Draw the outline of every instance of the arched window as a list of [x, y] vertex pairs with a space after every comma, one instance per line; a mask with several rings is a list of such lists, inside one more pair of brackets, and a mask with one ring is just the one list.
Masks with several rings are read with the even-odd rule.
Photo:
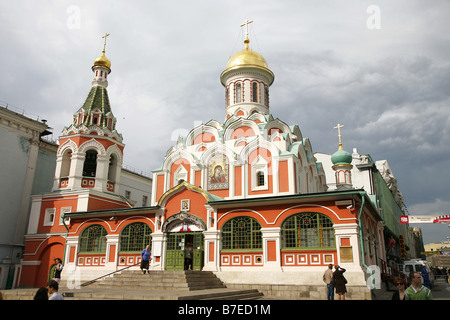
[[68, 177], [70, 173], [71, 161], [72, 154], [72, 150], [69, 149], [65, 151], [62, 157], [62, 159], [60, 177]]
[[229, 99], [230, 101], [229, 96], [229, 87], [226, 87], [225, 92], [225, 98], [226, 106], [229, 106]]
[[322, 248], [326, 249], [335, 248], [335, 238], [333, 224], [332, 220], [325, 215], [319, 213], [308, 212], [304, 213], [299, 213], [291, 216], [284, 221], [281, 228], [282, 244], [282, 248], [295, 248], [299, 249], [310, 248]]
[[95, 177], [96, 175], [97, 161], [97, 151], [93, 150], [88, 150], [86, 153], [83, 169], [83, 176], [88, 177]]
[[113, 154], [111, 154], [109, 162], [108, 175], [108, 180], [111, 182], [115, 182], [116, 178], [117, 166], [117, 159], [115, 155]]
[[257, 82], [253, 82], [252, 85], [252, 102], [258, 102], [258, 84]]
[[82, 233], [80, 237], [80, 252], [102, 252], [102, 253], [106, 252], [106, 239], [107, 231], [103, 226], [99, 225], [93, 225], [86, 228]]
[[240, 103], [241, 101], [241, 93], [242, 95], [241, 85], [240, 83], [236, 83], [235, 86], [235, 103]]
[[261, 225], [256, 219], [249, 217], [245, 216], [243, 217], [237, 217], [230, 220], [225, 223], [222, 228], [222, 249], [261, 249], [262, 247]]
[[148, 245], [150, 245], [151, 239], [151, 233], [152, 233], [151, 229], [147, 224], [143, 223], [132, 223], [124, 228], [120, 236], [120, 252], [135, 252], [139, 251], [140, 252]]
[[269, 106], [269, 92], [268, 87], [265, 86], [264, 90], [265, 104], [267, 106]]

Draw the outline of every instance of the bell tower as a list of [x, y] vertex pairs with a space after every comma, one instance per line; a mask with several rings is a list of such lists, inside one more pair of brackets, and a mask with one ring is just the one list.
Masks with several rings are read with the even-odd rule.
[[124, 147], [122, 136], [116, 129], [116, 119], [112, 112], [107, 90], [108, 83], [107, 78], [111, 71], [111, 62], [105, 55], [106, 40], [109, 35], [107, 32], [103, 37], [104, 41], [102, 54], [94, 60], [92, 68], [94, 75], [92, 86], [84, 103], [73, 116], [73, 123], [69, 126], [64, 128], [59, 143], [53, 190], [71, 190], [90, 189], [118, 194]]

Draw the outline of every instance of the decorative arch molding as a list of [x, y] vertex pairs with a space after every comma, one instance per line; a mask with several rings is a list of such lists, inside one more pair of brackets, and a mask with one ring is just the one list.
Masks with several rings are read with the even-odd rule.
[[79, 148], [79, 153], [86, 153], [87, 150], [91, 149], [95, 149], [98, 153], [100, 155], [106, 155], [106, 151], [104, 147], [101, 143], [94, 139], [92, 139], [82, 144]]
[[269, 134], [271, 128], [272, 129], [278, 129], [282, 131], [282, 133], [290, 134], [291, 132], [291, 130], [289, 126], [285, 123], [277, 118], [267, 123], [264, 129], [266, 130], [267, 134]]
[[57, 154], [57, 156], [63, 156], [64, 153], [69, 149], [74, 153], [78, 152], [78, 147], [75, 142], [69, 139], [63, 143], [58, 149]]
[[[251, 153], [259, 148], [268, 149], [271, 153], [272, 158], [278, 157], [279, 153], [279, 149], [271, 142], [264, 139], [259, 136], [257, 136], [246, 145], [242, 150], [239, 156], [243, 160], [247, 160]], [[272, 163], [274, 162], [273, 160]]]
[[197, 145], [196, 144], [195, 151], [196, 152], [203, 152], [207, 150], [208, 149], [208, 145], [205, 143], [201, 143]]
[[298, 169], [305, 168], [306, 166], [308, 161], [307, 160], [306, 154], [304, 146], [302, 142], [301, 142], [298, 141], [291, 144], [289, 150], [292, 153], [299, 159], [301, 167]]
[[[271, 142], [284, 141], [286, 140], [282, 133], [281, 133], [277, 131], [275, 132], [270, 136], [270, 140]], [[289, 140], [289, 136], [287, 136], [288, 142]]]
[[308, 163], [313, 155], [312, 148], [309, 138], [304, 138], [303, 140], [304, 150], [307, 157]]
[[206, 223], [201, 218], [196, 215], [184, 212], [180, 212], [171, 216], [165, 220], [161, 228], [162, 232], [169, 232], [181, 226], [181, 227], [185, 225], [188, 226], [194, 226], [199, 229], [195, 231], [206, 231]]
[[123, 162], [123, 156], [122, 152], [116, 144], [112, 145], [106, 150], [106, 155], [110, 158], [113, 153], [117, 158], [118, 164], [122, 164]]
[[236, 121], [233, 122], [228, 125], [225, 129], [224, 137], [224, 141], [231, 140], [231, 138], [235, 130], [239, 129], [241, 127], [250, 127], [254, 132], [257, 137], [260, 133], [260, 131], [259, 127], [254, 121], [246, 119], [239, 117], [240, 118], [235, 117]]
[[88, 134], [92, 134], [94, 131], [97, 135], [101, 136], [104, 135], [104, 131], [96, 125], [92, 125], [94, 126], [91, 126], [87, 129], [88, 133]]
[[220, 141], [220, 139], [217, 128], [214, 127], [209, 125], [201, 124], [203, 125], [198, 126], [190, 131], [186, 138], [186, 146], [190, 146], [193, 145], [195, 140], [197, 136], [202, 134], [205, 133], [209, 133], [213, 135], [215, 139], [215, 141]]
[[[69, 235], [74, 236], [79, 236], [83, 230], [91, 225], [96, 224], [98, 224], [104, 227], [105, 227], [108, 232], [108, 234], [114, 232], [114, 231], [111, 227], [111, 226], [106, 220], [98, 218], [92, 218], [82, 222], [74, 231], [69, 233]], [[99, 223], [91, 223], [93, 222], [101, 222]]]
[[202, 189], [202, 188], [192, 185], [185, 181], [184, 181], [179, 184], [168, 190], [160, 197], [158, 201], [157, 206], [164, 208], [167, 201], [174, 195], [186, 189], [202, 194], [205, 199], [206, 202], [217, 200], [218, 197], [216, 197]]
[[[222, 222], [221, 227], [225, 223], [233, 218], [244, 215], [254, 218], [258, 221], [258, 222], [263, 221], [268, 225], [272, 225], [276, 223], [274, 222], [269, 222], [262, 214], [257, 211], [250, 209], [234, 209], [222, 214], [219, 219], [218, 217], [217, 224], [223, 219], [224, 219], [223, 224]], [[238, 214], [240, 213], [246, 213], [244, 214]], [[239, 213], [235, 215], [234, 213]]]
[[[280, 218], [283, 220], [280, 224], [286, 219], [292, 215], [303, 211], [306, 212], [314, 212], [321, 213], [326, 215], [332, 219], [335, 224], [337, 220], [338, 221], [345, 222], [351, 221], [356, 219], [354, 218], [342, 218], [333, 210], [325, 206], [314, 204], [303, 204], [299, 205], [296, 205], [285, 209], [278, 214], [273, 221], [274, 225]], [[293, 209], [301, 209], [300, 211]]]
[[60, 244], [64, 246], [65, 241], [66, 241], [62, 235], [48, 235], [44, 240], [43, 238], [37, 246], [34, 252], [29, 253], [25, 253], [22, 255], [27, 256], [33, 255], [36, 256], [41, 256], [48, 246], [50, 245]]
[[293, 139], [295, 141], [302, 141], [303, 139], [303, 138], [302, 134], [298, 125], [295, 125], [292, 130], [293, 136], [294, 134]]
[[204, 151], [200, 159], [201, 163], [205, 165], [206, 166], [208, 165], [210, 160], [215, 156], [219, 154], [222, 154], [228, 158], [229, 163], [231, 163], [235, 160], [237, 160], [237, 155], [233, 150], [229, 148], [225, 145], [221, 143], [216, 143], [208, 148], [208, 149]]
[[324, 214], [333, 219], [333, 223], [340, 222], [347, 222], [355, 220], [355, 218], [342, 218], [333, 210], [325, 206], [314, 204], [300, 204], [285, 209], [278, 213], [275, 218], [269, 221], [264, 215], [255, 210], [249, 209], [234, 209], [226, 212], [219, 217], [217, 223], [223, 220], [223, 222], [221, 225], [230, 219], [240, 215], [247, 215], [251, 217], [257, 218], [258, 221], [263, 221], [268, 225], [280, 225], [289, 217], [294, 214], [304, 212], [314, 212]]
[[163, 164], [162, 168], [166, 171], [170, 171], [172, 164], [176, 161], [180, 159], [184, 159], [186, 160], [192, 165], [197, 164], [198, 160], [193, 154], [184, 149], [180, 148], [176, 149], [172, 149], [170, 153], [166, 157]]
[[259, 112], [260, 110], [256, 107], [255, 107], [250, 110], [250, 114], [247, 119], [250, 120], [255, 121], [257, 120], [261, 122], [259, 123], [265, 123], [266, 121], [266, 119], [264, 115]]
[[246, 139], [244, 138], [246, 137], [241, 137], [237, 139], [236, 140], [234, 144], [235, 149], [237, 146], [238, 148], [240, 144], [243, 143], [244, 143], [243, 145], [244, 147], [247, 143]]
[[[121, 221], [113, 231], [113, 232], [117, 232], [122, 233], [123, 229], [130, 225], [134, 223], [143, 223], [148, 225], [152, 231], [153, 232], [156, 230], [154, 221], [149, 218], [140, 216], [131, 216]], [[143, 218], [146, 221], [142, 221]]]
[[89, 127], [83, 124], [79, 126], [76, 126], [72, 124], [70, 126], [63, 129], [62, 134], [63, 137], [78, 134], [84, 134], [88, 135], [92, 132], [96, 132], [98, 136], [106, 136], [120, 143], [122, 143], [123, 138], [121, 134], [116, 131], [118, 130], [111, 130], [106, 127], [105, 128], [101, 128], [97, 126], [89, 126]]
[[211, 120], [209, 121], [204, 125], [212, 127], [218, 130], [222, 130], [222, 124], [220, 123], [216, 120]]

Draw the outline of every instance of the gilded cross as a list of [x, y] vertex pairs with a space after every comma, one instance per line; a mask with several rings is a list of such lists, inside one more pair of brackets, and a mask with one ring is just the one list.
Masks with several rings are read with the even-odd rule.
[[103, 53], [105, 53], [106, 42], [106, 38], [111, 34], [105, 33], [105, 35], [101, 37], [104, 38], [104, 42]]
[[241, 23], [241, 27], [245, 26], [246, 28], [246, 39], [248, 39], [249, 32], [248, 27], [249, 24], [253, 22], [253, 20], [249, 20], [247, 19], [242, 25]]
[[338, 129], [339, 144], [339, 148], [340, 150], [344, 149], [342, 147], [341, 132], [341, 128], [345, 126], [340, 124], [339, 124], [338, 123], [336, 127], [334, 127], [334, 129]]

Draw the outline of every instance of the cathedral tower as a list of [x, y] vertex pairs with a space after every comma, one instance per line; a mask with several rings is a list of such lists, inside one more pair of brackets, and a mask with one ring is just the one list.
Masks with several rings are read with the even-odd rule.
[[243, 50], [235, 54], [229, 59], [225, 69], [220, 76], [221, 82], [225, 89], [225, 95], [227, 119], [233, 115], [240, 117], [247, 117], [253, 113], [257, 112], [265, 115], [269, 115], [269, 88], [274, 80], [274, 75], [263, 56], [252, 50], [249, 45], [250, 41], [248, 35], [248, 25], [254, 21], [248, 20], [241, 25], [246, 27], [246, 33]]
[[122, 163], [124, 145], [122, 141], [122, 136], [116, 130], [116, 119], [112, 113], [107, 90], [108, 83], [107, 78], [111, 71], [111, 62], [105, 55], [106, 37], [110, 35], [105, 33], [102, 55], [95, 59], [92, 69], [94, 76], [89, 94], [83, 104], [73, 116], [73, 123], [68, 127], [64, 128], [57, 154], [57, 163], [54, 182], [53, 191], [69, 189], [73, 191], [88, 188], [103, 192], [111, 192], [117, 194]]

